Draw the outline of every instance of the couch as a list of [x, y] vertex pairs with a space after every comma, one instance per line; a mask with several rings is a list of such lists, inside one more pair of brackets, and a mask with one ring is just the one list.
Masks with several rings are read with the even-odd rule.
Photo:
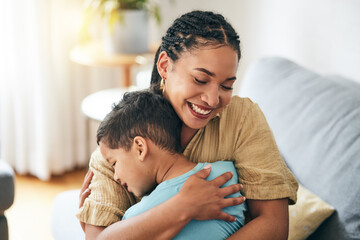
[[14, 198], [14, 173], [12, 169], [6, 161], [2, 159], [0, 159], [0, 239], [3, 240], [7, 240], [9, 235], [8, 232], [8, 225], [7, 220], [5, 216], [5, 211], [13, 204]]
[[[323, 222], [309, 238], [310, 240], [319, 239], [360, 239], [360, 184], [356, 181], [360, 179], [360, 85], [340, 76], [321, 76], [286, 59], [274, 57], [262, 59], [254, 63], [248, 70], [242, 85], [239, 95], [249, 97], [260, 105], [272, 129], [280, 150], [287, 164], [301, 184], [317, 196], [331, 205], [336, 211]], [[52, 222], [54, 236], [56, 240], [65, 239], [79, 239], [82, 233], [75, 216], [78, 196], [78, 191], [61, 193], [55, 200]]]
[[277, 57], [270, 57], [258, 60], [247, 70], [239, 95], [249, 97], [260, 106], [273, 132], [280, 151], [288, 166], [302, 185], [328, 203], [335, 209], [334, 214], [324, 221], [316, 231], [308, 239], [360, 239], [360, 186], [358, 182], [360, 178], [360, 84], [340, 76], [333, 75], [322, 76], [295, 63], [286, 59]]

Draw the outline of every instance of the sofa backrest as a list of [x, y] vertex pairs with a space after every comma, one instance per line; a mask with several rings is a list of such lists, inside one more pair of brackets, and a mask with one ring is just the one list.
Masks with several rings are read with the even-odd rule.
[[351, 81], [339, 76], [321, 76], [290, 61], [282, 58], [273, 57], [262, 59], [254, 63], [248, 70], [244, 79], [239, 95], [250, 98], [260, 106], [264, 113], [273, 132], [280, 150], [287, 164], [301, 184], [337, 209], [335, 213], [320, 226], [310, 239], [360, 239], [360, 98], [360, 84]]

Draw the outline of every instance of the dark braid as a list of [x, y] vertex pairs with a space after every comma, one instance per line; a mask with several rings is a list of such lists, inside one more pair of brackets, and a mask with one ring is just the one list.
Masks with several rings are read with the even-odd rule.
[[222, 15], [207, 11], [193, 11], [183, 15], [175, 20], [173, 24], [167, 31], [164, 37], [163, 36], [161, 45], [157, 51], [155, 57], [151, 80], [152, 89], [159, 92], [159, 85], [161, 78], [157, 69], [157, 63], [159, 56], [162, 51], [165, 51], [170, 58], [175, 62], [180, 56], [183, 51], [190, 51], [202, 47], [219, 45], [232, 47], [237, 53], [239, 61], [241, 56], [239, 36], [230, 24], [225, 19]]

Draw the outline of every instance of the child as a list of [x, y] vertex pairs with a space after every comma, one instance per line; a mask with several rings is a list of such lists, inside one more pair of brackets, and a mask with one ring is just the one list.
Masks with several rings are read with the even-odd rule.
[[[106, 117], [99, 127], [97, 134], [97, 139], [102, 155], [115, 168], [114, 179], [130, 192], [139, 197], [144, 196], [140, 202], [134, 205], [125, 212], [122, 220], [130, 218], [148, 210], [176, 195], [189, 177], [205, 167], [209, 167], [208, 163], [200, 163], [196, 164], [187, 160], [182, 154], [182, 150], [180, 142], [180, 134], [182, 123], [169, 102], [161, 96], [150, 91], [138, 91], [125, 94], [123, 98]], [[236, 222], [228, 222], [220, 220], [198, 221], [192, 219], [173, 239], [226, 239], [234, 233], [244, 225], [244, 218], [245, 204], [224, 208], [225, 212], [236, 217]], [[211, 163], [211, 172], [207, 180], [211, 180], [224, 173], [229, 171], [233, 173], [232, 179], [223, 186], [227, 186], [238, 183], [238, 177], [233, 163], [228, 160]], [[240, 193], [228, 197], [240, 197]]]

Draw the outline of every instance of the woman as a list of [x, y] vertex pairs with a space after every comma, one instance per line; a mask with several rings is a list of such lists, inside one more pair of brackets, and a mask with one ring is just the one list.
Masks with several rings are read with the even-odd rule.
[[[232, 97], [232, 91], [241, 54], [239, 37], [232, 27], [221, 15], [210, 12], [194, 11], [182, 16], [174, 21], [173, 25], [168, 29], [156, 54], [151, 82], [154, 90], [165, 96], [171, 103], [183, 123], [181, 135], [181, 143], [184, 150], [184, 155], [194, 162], [205, 162], [223, 160], [232, 160], [238, 172], [239, 182], [243, 185], [242, 192], [246, 196], [250, 215], [252, 220], [231, 237], [235, 239], [287, 239], [288, 227], [288, 203], [293, 204], [296, 200], [297, 182], [287, 168], [279, 153], [271, 132], [261, 111], [256, 104], [245, 98]], [[111, 180], [113, 174], [111, 166], [107, 165], [97, 151], [92, 156], [90, 166], [95, 173], [86, 177], [80, 200], [82, 206], [78, 218], [85, 223], [85, 232], [88, 238], [101, 234], [104, 239], [116, 236], [135, 239], [148, 238], [160, 238], [169, 239], [176, 235], [191, 219], [203, 220], [220, 219], [233, 222], [233, 218], [220, 210], [227, 206], [241, 204], [245, 199], [224, 197], [242, 189], [238, 184], [225, 188], [219, 188], [232, 176], [228, 173], [208, 182], [204, 180], [211, 170], [206, 168], [187, 180], [178, 195], [143, 214], [124, 221], [119, 221], [125, 210], [136, 202], [135, 198], [119, 185]], [[87, 188], [91, 179], [91, 194]], [[106, 228], [98, 226], [110, 226]]]

